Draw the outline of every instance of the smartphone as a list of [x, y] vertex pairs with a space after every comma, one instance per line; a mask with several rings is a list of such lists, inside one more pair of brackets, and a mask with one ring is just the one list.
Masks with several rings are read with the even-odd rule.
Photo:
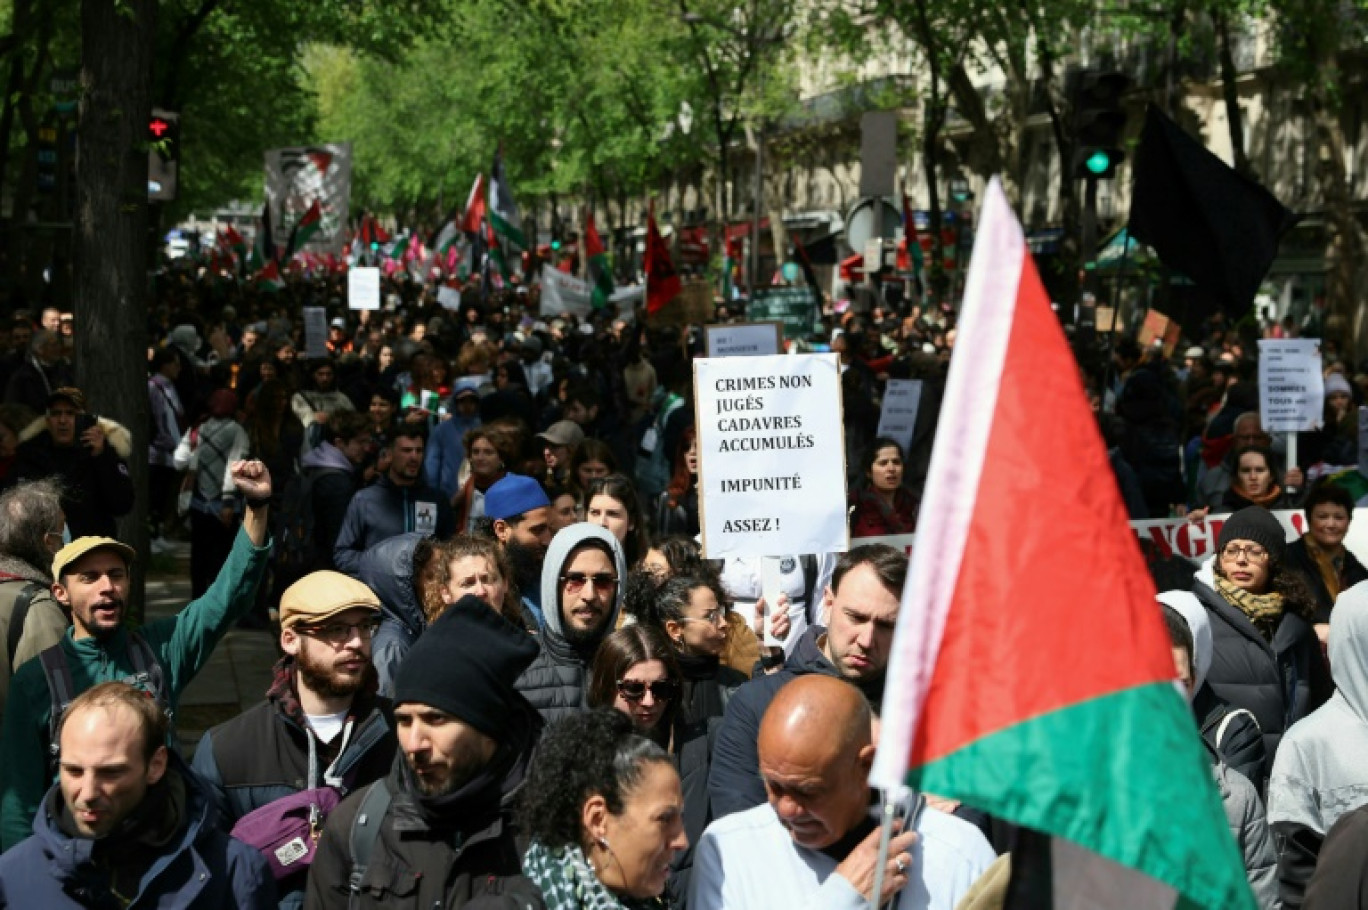
[[96, 425], [98, 420], [98, 414], [82, 413], [76, 416], [75, 421], [75, 431], [77, 440], [81, 440], [85, 433]]

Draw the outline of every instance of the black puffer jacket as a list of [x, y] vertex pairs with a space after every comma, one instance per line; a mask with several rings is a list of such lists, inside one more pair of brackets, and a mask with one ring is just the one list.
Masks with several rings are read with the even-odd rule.
[[362, 554], [358, 570], [358, 578], [369, 587], [381, 601], [381, 626], [372, 640], [372, 661], [378, 676], [380, 693], [387, 696], [393, 693], [394, 677], [402, 660], [427, 625], [425, 616], [415, 588], [413, 574], [413, 555], [418, 543], [427, 535], [411, 532], [387, 539]]
[[1206, 680], [1216, 696], [1234, 708], [1244, 708], [1254, 715], [1264, 736], [1267, 760], [1256, 786], [1268, 777], [1282, 735], [1291, 725], [1324, 703], [1332, 691], [1330, 677], [1311, 623], [1294, 613], [1285, 613], [1270, 643], [1265, 641], [1245, 614], [1222, 597], [1199, 575], [1192, 588], [1210, 617], [1214, 657]]
[[541, 652], [514, 685], [549, 723], [587, 709], [586, 692], [590, 664], [602, 638], [615, 629], [622, 604], [622, 581], [615, 587], [613, 607], [598, 636], [582, 644], [572, 644], [564, 635], [559, 593], [559, 578], [572, 550], [589, 540], [601, 541], [612, 551], [617, 576], [620, 580], [626, 577], [626, 560], [620, 545], [612, 534], [597, 525], [580, 522], [562, 529], [551, 542], [543, 564], [541, 585], [544, 626], [538, 641]]

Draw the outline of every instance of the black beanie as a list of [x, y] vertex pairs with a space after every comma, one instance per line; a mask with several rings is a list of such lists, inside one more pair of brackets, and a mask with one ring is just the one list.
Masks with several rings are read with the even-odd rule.
[[478, 597], [469, 594], [448, 609], [424, 631], [403, 660], [396, 677], [393, 704], [410, 703], [426, 705], [446, 712], [500, 742], [516, 714], [515, 703], [526, 702], [513, 684], [539, 653], [539, 648], [534, 638], [502, 617]]
[[1269, 553], [1274, 562], [1280, 563], [1284, 560], [1286, 549], [1286, 534], [1278, 520], [1266, 509], [1260, 506], [1252, 505], [1238, 511], [1225, 521], [1218, 539], [1218, 553], [1224, 550], [1227, 543], [1237, 540], [1248, 540], [1263, 546]]

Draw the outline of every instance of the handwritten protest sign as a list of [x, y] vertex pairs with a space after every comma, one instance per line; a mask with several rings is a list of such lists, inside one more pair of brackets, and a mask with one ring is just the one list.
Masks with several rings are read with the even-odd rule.
[[723, 325], [710, 325], [705, 327], [707, 357], [744, 356], [768, 356], [782, 353], [782, 326], [776, 322], [763, 323], [739, 323]]
[[352, 310], [378, 310], [380, 306], [380, 269], [373, 267], [354, 267], [348, 270], [348, 307]]
[[700, 478], [703, 548], [707, 558], [837, 552], [847, 549], [844, 448], [838, 359], [835, 354], [695, 359], [696, 421], [701, 459]]
[[889, 379], [885, 392], [876, 436], [890, 438], [899, 443], [905, 456], [910, 448], [915, 429], [923, 387], [922, 380], [909, 380]]
[[1263, 429], [1274, 432], [1297, 432], [1315, 430], [1321, 426], [1324, 402], [1322, 363], [1319, 340], [1314, 339], [1264, 339], [1259, 341], [1259, 368], [1260, 416]]

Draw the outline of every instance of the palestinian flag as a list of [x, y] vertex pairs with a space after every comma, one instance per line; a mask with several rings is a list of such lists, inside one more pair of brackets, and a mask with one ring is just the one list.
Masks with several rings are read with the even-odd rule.
[[435, 251], [443, 255], [447, 254], [449, 250], [458, 244], [460, 240], [460, 227], [456, 218], [456, 212], [453, 210], [435, 234], [430, 238], [428, 246]]
[[256, 232], [253, 248], [247, 259], [247, 269], [254, 274], [263, 269], [266, 263], [274, 260], [276, 252], [272, 238], [270, 207], [268, 199], [264, 205], [260, 223]]
[[321, 227], [321, 208], [316, 198], [292, 228], [289, 236], [285, 258], [288, 261], [308, 243]]
[[259, 289], [268, 292], [277, 292], [285, 289], [285, 283], [283, 279], [277, 262], [273, 258], [255, 275], [253, 280]]
[[[1017, 856], [1013, 880], [1031, 878], [1040, 906], [1248, 909], [1255, 906], [1191, 711], [1176, 687], [1169, 639], [1071, 352], [1000, 185], [994, 179], [985, 195], [945, 397], [886, 682], [882, 733], [870, 782], [884, 788], [900, 783], [956, 800], [1048, 837], [1049, 849]], [[1070, 503], [1069, 520], [1059, 520], [1058, 503]]]
[[480, 227], [486, 216], [486, 202], [484, 194], [484, 178], [482, 174], [478, 174], [470, 192], [467, 202], [464, 216], [460, 226], [463, 232], [470, 235], [479, 235]]
[[488, 221], [499, 238], [503, 246], [518, 249], [526, 249], [526, 243], [520, 228], [520, 218], [508, 182], [502, 158], [501, 146], [495, 154], [491, 170], [489, 188]]
[[900, 244], [897, 259], [897, 268], [901, 271], [912, 273], [919, 289], [925, 287], [924, 272], [924, 256], [913, 213], [907, 194], [903, 192], [902, 197], [904, 237]]
[[596, 228], [592, 211], [586, 216], [585, 229], [585, 253], [592, 286], [591, 303], [594, 308], [601, 308], [605, 307], [614, 291], [614, 283], [602, 242]]
[[654, 215], [654, 205], [652, 200], [648, 210], [647, 233], [644, 268], [646, 275], [646, 298], [648, 314], [657, 312], [677, 296], [681, 290], [681, 279], [674, 267], [667, 247], [659, 231]]
[[401, 231], [394, 236], [393, 242], [389, 248], [383, 251], [384, 258], [401, 261], [405, 253], [409, 247], [409, 237]]
[[230, 223], [223, 232], [221, 241], [227, 249], [232, 251], [239, 261], [245, 259], [246, 253], [246, 244], [244, 238]]

